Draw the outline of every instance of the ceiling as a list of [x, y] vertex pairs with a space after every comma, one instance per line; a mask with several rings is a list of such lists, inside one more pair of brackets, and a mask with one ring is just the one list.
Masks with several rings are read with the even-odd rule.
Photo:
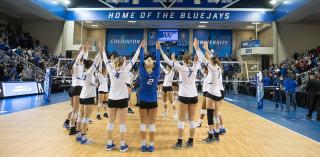
[[0, 10], [0, 14], [11, 17], [11, 18], [20, 19], [38, 19], [53, 20], [57, 20], [59, 19], [47, 11], [36, 5], [30, 1], [28, 0], [1, 0]]

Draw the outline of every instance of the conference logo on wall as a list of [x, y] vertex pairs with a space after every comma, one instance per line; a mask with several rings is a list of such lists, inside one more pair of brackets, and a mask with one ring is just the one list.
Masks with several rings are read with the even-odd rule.
[[147, 45], [150, 46], [155, 46], [158, 39], [158, 30], [156, 29], [151, 29], [149, 30], [148, 31], [148, 36]]
[[[193, 35], [194, 33], [194, 38], [197, 38], [202, 46], [203, 44], [203, 43], [207, 41], [209, 45], [209, 49], [214, 51], [216, 55], [220, 56], [218, 57], [231, 56], [232, 52], [232, 30], [207, 30], [202, 29], [198, 30], [194, 30]], [[203, 52], [204, 50], [201, 45], [200, 48], [201, 48]]]
[[107, 41], [106, 45], [107, 49], [106, 49], [108, 54], [115, 53], [116, 53], [121, 56], [127, 56], [131, 57], [138, 47], [143, 39], [143, 29], [108, 29], [107, 32]]

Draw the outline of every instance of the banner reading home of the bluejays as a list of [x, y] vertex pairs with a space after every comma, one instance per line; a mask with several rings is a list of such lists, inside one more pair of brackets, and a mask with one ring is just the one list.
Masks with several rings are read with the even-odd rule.
[[107, 53], [111, 54], [111, 53], [115, 52], [119, 54], [121, 56], [125, 56], [132, 57], [132, 56], [139, 46], [139, 45], [143, 39], [143, 29], [107, 29], [106, 38], [107, 38], [106, 45], [107, 49]]
[[147, 21], [162, 20], [171, 21], [169, 20], [178, 21], [180, 20], [185, 21], [204, 21], [227, 22], [253, 22], [251, 21], [260, 22], [272, 22], [274, 19], [274, 15], [272, 11], [263, 11], [265, 10], [257, 11], [258, 10], [250, 11], [246, 11], [232, 10], [228, 11], [214, 10], [204, 10], [206, 9], [198, 10], [187, 10], [183, 9], [171, 10], [160, 9], [148, 10], [141, 9], [133, 10], [120, 10], [116, 9], [108, 10], [96, 10], [84, 9], [78, 10], [74, 9], [70, 9], [67, 13], [66, 19], [69, 20], [79, 21], [80, 20], [96, 20], [103, 21], [101, 20], [114, 21], [118, 21], [125, 20], [123, 21], [132, 20], [140, 20]]
[[47, 70], [46, 68], [46, 71], [44, 83], [44, 101], [46, 102], [50, 102], [51, 100], [51, 71], [49, 67]]
[[232, 53], [232, 30], [210, 30], [202, 29], [200, 30], [194, 30], [193, 35], [195, 39], [196, 37], [199, 41], [201, 46], [200, 47], [202, 50], [203, 52], [202, 46], [205, 41], [207, 41], [209, 45], [209, 50], [213, 49], [216, 55], [220, 56], [218, 57], [230, 56]]

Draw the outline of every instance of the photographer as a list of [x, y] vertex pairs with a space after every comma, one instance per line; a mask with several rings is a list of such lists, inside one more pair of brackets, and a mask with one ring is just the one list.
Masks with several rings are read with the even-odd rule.
[[311, 119], [314, 111], [317, 110], [318, 114], [317, 115], [317, 121], [320, 121], [320, 86], [320, 80], [317, 80], [314, 72], [311, 72], [309, 78], [310, 80], [308, 82], [306, 88], [307, 93], [308, 91], [308, 102], [309, 108], [308, 112], [306, 116], [309, 119]]

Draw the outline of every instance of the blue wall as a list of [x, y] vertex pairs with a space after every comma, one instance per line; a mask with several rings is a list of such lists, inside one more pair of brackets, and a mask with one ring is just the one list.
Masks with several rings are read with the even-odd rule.
[[232, 52], [232, 30], [208, 30], [204, 29], [198, 30], [195, 29], [193, 33], [193, 37], [198, 39], [199, 40], [201, 45], [200, 47], [202, 48], [202, 44], [204, 41], [208, 41], [209, 43], [209, 49], [214, 49], [214, 51], [219, 57], [223, 57], [227, 55], [227, 56], [231, 56]]
[[143, 29], [108, 29], [106, 32], [106, 49], [108, 54], [115, 52], [122, 56], [132, 56], [133, 54], [139, 46], [140, 43], [143, 39]]

